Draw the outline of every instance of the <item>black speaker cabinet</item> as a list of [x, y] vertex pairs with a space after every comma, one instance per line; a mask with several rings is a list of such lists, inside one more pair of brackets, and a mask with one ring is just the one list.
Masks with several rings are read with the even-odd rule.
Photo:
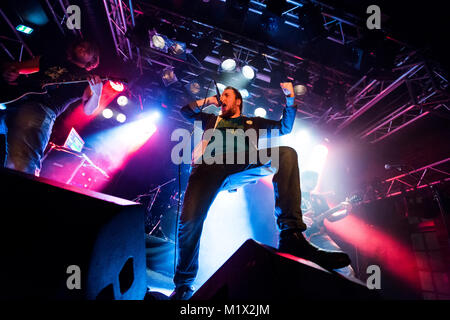
[[365, 300], [378, 299], [378, 295], [357, 279], [349, 279], [335, 272], [328, 271], [309, 261], [286, 254], [278, 253], [274, 248], [263, 245], [253, 240], [249, 239], [239, 248], [221, 268], [196, 291], [191, 300], [206, 300], [210, 301], [237, 300], [287, 301], [303, 299], [316, 300], [320, 299], [359, 300]]
[[2, 257], [0, 265], [0, 299], [55, 299], [62, 300], [85, 299], [143, 299], [146, 291], [146, 263], [145, 258], [144, 209], [138, 204], [130, 201], [36, 177], [6, 169], [0, 169], [0, 210], [1, 214], [0, 235], [0, 250]]

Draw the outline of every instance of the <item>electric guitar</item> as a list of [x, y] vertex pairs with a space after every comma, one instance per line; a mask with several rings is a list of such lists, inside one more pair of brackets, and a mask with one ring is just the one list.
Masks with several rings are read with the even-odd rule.
[[[2, 82], [0, 86], [0, 103], [5, 105], [19, 100], [28, 95], [42, 95], [47, 93], [47, 88], [51, 86], [60, 85], [67, 85], [81, 83], [85, 82], [88, 83], [88, 76], [87, 74], [81, 77], [76, 77], [72, 75], [65, 74], [62, 76], [44, 77], [32, 74], [26, 78], [23, 77], [14, 84], [7, 84]], [[101, 81], [112, 80], [127, 84], [127, 80], [111, 77], [101, 77]]]
[[345, 209], [348, 204], [355, 204], [362, 201], [361, 197], [357, 195], [353, 195], [352, 197], [348, 198], [343, 202], [336, 206], [322, 213], [317, 214], [313, 213], [312, 215], [306, 214], [304, 215], [309, 218], [313, 222], [307, 223], [307, 229], [304, 233], [308, 240], [315, 235], [322, 233], [323, 221], [329, 217], [333, 214], [337, 212]]

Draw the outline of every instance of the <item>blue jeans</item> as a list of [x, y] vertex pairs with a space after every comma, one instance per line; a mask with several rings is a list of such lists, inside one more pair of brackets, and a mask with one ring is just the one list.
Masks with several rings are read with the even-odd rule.
[[279, 165], [276, 167], [270, 162], [264, 164], [260, 162], [253, 164], [201, 164], [193, 168], [190, 175], [183, 203], [183, 207], [178, 224], [178, 233], [177, 264], [174, 280], [176, 287], [184, 285], [192, 285], [196, 277], [198, 270], [199, 249], [204, 220], [210, 207], [220, 190], [233, 189], [241, 185], [274, 173], [273, 181], [275, 200], [275, 214], [277, 225], [280, 230], [296, 229], [302, 231], [306, 230], [306, 226], [303, 221], [300, 206], [300, 181], [297, 155], [295, 150], [289, 147], [270, 148], [271, 152], [279, 152]]
[[38, 175], [41, 167], [41, 160], [51, 135], [56, 115], [51, 109], [39, 103], [30, 101], [26, 101], [19, 106], [7, 110], [5, 119], [6, 129], [6, 152], [5, 167], [34, 175]]

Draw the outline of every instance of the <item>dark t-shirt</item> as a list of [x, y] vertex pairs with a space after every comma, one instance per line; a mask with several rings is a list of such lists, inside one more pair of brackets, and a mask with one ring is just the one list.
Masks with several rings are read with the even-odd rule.
[[[222, 150], [214, 149], [211, 153], [212, 156], [229, 153], [248, 152], [249, 150], [249, 141], [244, 136], [244, 118], [242, 117], [235, 118], [221, 119], [217, 125], [216, 130], [220, 130], [223, 141], [222, 139]], [[207, 147], [213, 147], [215, 139], [214, 135], [209, 142]], [[242, 130], [235, 131], [239, 129]], [[217, 141], [215, 144], [217, 145]]]
[[[87, 71], [68, 61], [67, 61], [65, 53], [61, 53], [57, 56], [45, 55], [40, 58], [39, 72], [36, 75], [41, 79], [45, 81], [57, 82], [74, 80], [82, 78], [86, 79], [88, 75]], [[70, 84], [64, 84], [47, 86], [47, 94], [43, 95], [34, 95], [29, 99], [42, 103], [54, 111], [57, 117], [64, 112], [70, 104], [81, 98], [85, 89], [88, 85], [87, 81], [82, 83]]]

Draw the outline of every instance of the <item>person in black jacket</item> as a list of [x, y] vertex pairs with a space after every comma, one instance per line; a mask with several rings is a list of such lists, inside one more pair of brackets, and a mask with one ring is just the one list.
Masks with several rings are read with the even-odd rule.
[[[194, 151], [194, 161], [184, 198], [182, 211], [178, 224], [177, 264], [174, 279], [175, 289], [171, 296], [172, 300], [188, 300], [195, 290], [192, 286], [198, 271], [199, 246], [203, 224], [207, 213], [216, 196], [221, 190], [233, 188], [240, 184], [261, 178], [274, 172], [273, 181], [275, 200], [275, 214], [277, 225], [280, 231], [279, 246], [280, 251], [308, 259], [328, 269], [340, 268], [350, 264], [350, 259], [345, 253], [324, 251], [310, 244], [303, 236], [302, 231], [306, 230], [306, 226], [302, 220], [300, 182], [297, 154], [293, 148], [283, 146], [266, 149], [258, 149], [257, 142], [261, 132], [265, 130], [276, 131], [281, 135], [291, 133], [297, 109], [294, 103], [294, 92], [292, 83], [282, 83], [281, 87], [288, 92], [287, 101], [281, 120], [277, 121], [256, 117], [246, 117], [242, 115], [243, 100], [238, 90], [232, 87], [225, 88], [218, 101], [216, 96], [190, 103], [181, 109], [183, 116], [191, 121], [201, 121], [204, 132], [202, 141]], [[221, 108], [220, 116], [202, 112], [202, 105], [214, 105]], [[242, 135], [251, 130], [256, 131], [256, 138], [242, 139]], [[238, 155], [245, 155], [241, 159]]]
[[51, 53], [36, 57], [30, 60], [19, 62], [12, 62], [5, 64], [0, 72], [0, 85], [6, 84], [12, 86], [21, 86], [20, 80], [27, 74], [31, 80], [56, 83], [70, 80], [72, 77], [85, 79], [89, 81], [75, 84], [57, 85], [47, 87], [47, 93], [39, 95], [29, 95], [7, 105], [6, 111], [0, 120], [0, 134], [6, 134], [5, 160], [0, 165], [15, 170], [38, 176], [41, 168], [41, 160], [50, 138], [55, 121], [73, 102], [80, 101], [83, 105], [83, 109], [86, 115], [90, 115], [98, 108], [103, 85], [99, 76], [88, 73], [99, 65], [99, 49], [94, 42], [81, 39], [77, 39], [70, 43], [67, 49], [54, 48]]

